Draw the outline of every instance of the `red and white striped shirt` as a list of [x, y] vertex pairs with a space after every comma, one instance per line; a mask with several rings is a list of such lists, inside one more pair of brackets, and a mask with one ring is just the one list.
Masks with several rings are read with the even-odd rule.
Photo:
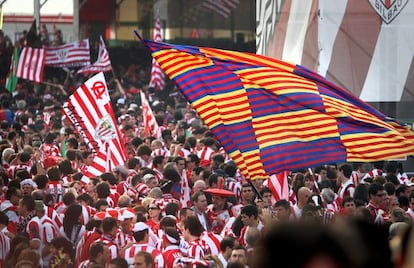
[[197, 259], [203, 259], [205, 255], [209, 254], [208, 253], [207, 250], [209, 251], [208, 247], [202, 240], [198, 239], [195, 240], [190, 242], [189, 243], [188, 245], [187, 256], [190, 257]]
[[118, 257], [119, 251], [119, 250], [116, 243], [113, 238], [110, 235], [106, 234], [102, 234], [102, 236], [96, 240], [104, 243], [107, 245], [110, 252], [110, 259], [112, 260]]
[[53, 239], [57, 237], [59, 233], [57, 228], [53, 221], [46, 215], [45, 214], [42, 218], [36, 217], [32, 218], [29, 222], [27, 226], [27, 231], [31, 240], [40, 240], [42, 245], [41, 248], [47, 243], [51, 243]]
[[63, 185], [60, 181], [49, 181], [47, 184], [46, 188], [49, 193], [55, 196], [56, 200], [56, 202], [61, 202], [64, 194], [65, 194], [66, 190]]
[[[6, 259], [5, 259], [10, 249], [10, 246], [11, 240], [6, 234], [3, 230], [0, 230], [0, 267], [4, 267], [4, 263]], [[7, 230], [6, 227], [5, 229]]]
[[128, 248], [127, 248], [121, 256], [123, 258], [127, 261], [129, 266], [132, 266], [134, 261], [134, 257], [136, 253], [143, 251], [151, 254], [154, 260], [155, 265], [153, 266], [156, 268], [163, 268], [164, 266], [164, 260], [162, 255], [160, 251], [154, 247], [150, 246], [147, 244], [135, 244]]
[[128, 243], [132, 243], [136, 242], [134, 238], [131, 234], [125, 233], [124, 231], [120, 230], [119, 230], [116, 235], [115, 239], [115, 243], [116, 243], [119, 249], [124, 248]]
[[163, 252], [162, 254], [164, 261], [164, 268], [173, 268], [174, 262], [176, 259], [184, 257], [183, 256], [180, 250], [180, 248], [176, 245], [169, 245], [171, 246], [166, 247]]
[[220, 247], [220, 245], [222, 238], [220, 235], [215, 234], [212, 232], [205, 232], [207, 231], [203, 232], [200, 238], [201, 240], [205, 242], [205, 243], [208, 247], [211, 255], [216, 256], [221, 252]]

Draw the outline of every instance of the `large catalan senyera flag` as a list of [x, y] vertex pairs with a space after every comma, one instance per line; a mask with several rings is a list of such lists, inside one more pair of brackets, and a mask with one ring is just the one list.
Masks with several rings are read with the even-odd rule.
[[159, 134], [159, 127], [154, 114], [148, 101], [146, 97], [144, 92], [140, 91], [140, 94], [142, 109], [144, 126], [145, 136], [148, 137], [152, 136], [158, 138], [160, 138], [158, 134]]
[[29, 47], [24, 47], [21, 52], [16, 72], [16, 77], [40, 83], [43, 81], [43, 74], [45, 59], [46, 54], [44, 49], [35, 48]]
[[119, 165], [123, 165], [127, 158], [126, 148], [121, 140], [121, 135], [116, 122], [105, 78], [103, 73], [98, 73], [83, 84], [70, 96], [68, 100], [63, 106], [63, 112], [77, 130], [80, 135], [94, 154], [93, 164], [88, 169], [85, 176], [92, 177], [98, 176], [105, 172], [112, 171], [113, 168]]
[[91, 65], [88, 65], [78, 70], [77, 73], [84, 74], [93, 74], [101, 72], [107, 72], [112, 70], [112, 67], [108, 51], [107, 51], [104, 40], [103, 39], [101, 35], [100, 37], [99, 46], [98, 57], [95, 63]]
[[45, 47], [46, 53], [45, 65], [49, 66], [58, 67], [72, 67], [90, 65], [90, 55], [89, 38], [81, 40], [59, 46], [53, 47]]
[[[158, 63], [155, 59], [153, 59], [152, 64], [151, 74], [150, 87], [153, 87], [158, 90], [163, 90], [165, 86], [165, 79], [164, 74]], [[161, 28], [159, 14], [156, 18], [156, 20], [154, 32], [154, 36], [153, 40], [157, 42], [162, 42]]]
[[361, 161], [368, 162], [402, 157], [414, 154], [414, 134], [410, 128], [383, 114], [368, 104], [355, 97], [345, 90], [327, 80], [323, 77], [303, 67], [272, 58], [254, 54], [209, 48], [175, 45], [142, 40], [151, 50], [154, 57], [168, 76], [174, 81], [238, 166], [245, 177], [251, 179], [262, 178], [285, 171], [291, 171], [331, 163]]

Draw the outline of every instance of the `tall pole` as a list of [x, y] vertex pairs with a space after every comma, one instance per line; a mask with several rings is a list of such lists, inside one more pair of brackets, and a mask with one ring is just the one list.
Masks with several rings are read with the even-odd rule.
[[76, 40], [80, 40], [79, 31], [79, 12], [80, 6], [79, 1], [81, 0], [74, 0], [73, 3], [73, 30], [74, 40], [70, 40], [72, 41]]
[[36, 32], [39, 33], [40, 31], [40, 10], [41, 6], [40, 4], [40, 0], [34, 0], [34, 18], [36, 21]]

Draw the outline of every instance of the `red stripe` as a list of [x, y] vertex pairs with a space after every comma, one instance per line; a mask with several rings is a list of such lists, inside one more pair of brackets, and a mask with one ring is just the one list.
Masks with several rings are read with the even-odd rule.
[[292, 3], [292, 0], [287, 0], [283, 2], [282, 10], [281, 8], [280, 16], [273, 35], [273, 39], [269, 42], [268, 47], [268, 51], [267, 55], [271, 55], [273, 57], [280, 59], [282, 59], [284, 46], [284, 41], [286, 37], [286, 33], [287, 25], [289, 20], [289, 16]]
[[[369, 67], [376, 45], [382, 22], [378, 15], [370, 5], [368, 1], [348, 1], [347, 8], [334, 44], [331, 61], [326, 76], [327, 79], [347, 89], [356, 96], [360, 96]], [[363, 14], [363, 19], [364, 23], [361, 23], [361, 19], [356, 19], [357, 14]]]
[[301, 65], [305, 66], [312, 70], [317, 70], [319, 61], [318, 26], [319, 1], [312, 1], [312, 4], [305, 37], [303, 50], [304, 52], [302, 56]]

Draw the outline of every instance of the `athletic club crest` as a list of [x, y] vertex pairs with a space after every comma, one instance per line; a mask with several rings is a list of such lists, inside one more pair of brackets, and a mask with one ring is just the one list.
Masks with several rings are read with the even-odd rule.
[[99, 140], [108, 141], [109, 141], [117, 137], [117, 134], [115, 126], [113, 125], [109, 115], [106, 115], [98, 121], [97, 125], [95, 129], [95, 139]]
[[398, 16], [401, 11], [406, 5], [408, 1], [409, 0], [369, 0], [370, 3], [373, 8], [386, 24], [390, 23]]

